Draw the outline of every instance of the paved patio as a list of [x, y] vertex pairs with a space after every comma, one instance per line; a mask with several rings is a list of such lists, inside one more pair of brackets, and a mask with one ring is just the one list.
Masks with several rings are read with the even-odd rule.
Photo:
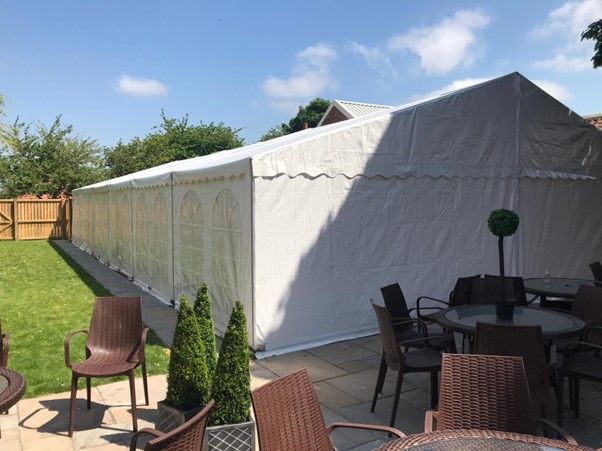
[[[0, 450], [5, 451], [93, 449], [99, 451], [126, 448], [132, 435], [128, 382], [124, 381], [94, 387], [92, 393], [92, 410], [86, 411], [84, 390], [78, 391], [78, 410], [76, 418], [76, 431], [72, 439], [67, 436], [69, 393], [64, 393], [22, 400], [5, 415], [0, 415]], [[379, 336], [371, 336], [251, 362], [252, 388], [303, 367], [308, 368], [318, 395], [326, 422], [343, 421], [387, 424], [391, 412], [395, 373], [388, 374], [383, 391], [384, 397], [378, 401], [375, 412], [369, 412], [380, 357], [381, 344]], [[57, 241], [59, 246], [116, 296], [135, 295], [142, 296], [143, 319], [167, 343], [171, 343], [176, 318], [175, 311], [138, 288], [125, 278], [111, 270], [66, 241]], [[564, 427], [581, 443], [595, 447], [602, 447], [602, 385], [583, 382], [581, 392], [581, 417], [575, 420], [570, 410], [565, 411]], [[423, 431], [424, 411], [430, 404], [429, 376], [417, 374], [405, 375], [397, 417], [396, 426], [408, 435]], [[337, 448], [347, 450], [370, 450], [387, 440], [386, 436], [368, 431], [338, 430], [332, 436]], [[153, 427], [156, 417], [156, 402], [164, 399], [166, 388], [165, 376], [154, 376], [149, 378], [150, 405], [138, 407], [138, 427]], [[137, 400], [143, 400], [142, 382], [137, 379]]]

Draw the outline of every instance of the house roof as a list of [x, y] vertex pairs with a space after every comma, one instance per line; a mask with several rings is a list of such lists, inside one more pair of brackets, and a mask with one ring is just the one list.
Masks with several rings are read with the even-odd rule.
[[393, 106], [366, 103], [340, 100], [335, 99], [331, 103], [318, 124], [318, 126], [321, 126], [325, 119], [329, 114], [333, 108], [338, 109], [347, 119], [356, 118], [379, 111], [390, 109]]

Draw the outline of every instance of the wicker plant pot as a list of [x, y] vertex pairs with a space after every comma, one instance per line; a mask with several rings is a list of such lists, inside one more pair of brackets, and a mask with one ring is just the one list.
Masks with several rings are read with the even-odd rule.
[[201, 410], [201, 408], [197, 408], [188, 410], [182, 410], [165, 404], [165, 401], [158, 401], [158, 417], [156, 427], [159, 431], [168, 432], [183, 424]]
[[211, 451], [255, 451], [255, 427], [253, 419], [243, 423], [208, 427], [205, 434], [206, 442], [204, 449]]

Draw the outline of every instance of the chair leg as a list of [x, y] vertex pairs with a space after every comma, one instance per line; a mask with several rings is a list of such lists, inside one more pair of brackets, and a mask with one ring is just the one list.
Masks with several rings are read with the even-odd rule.
[[146, 361], [145, 358], [142, 362], [141, 367], [142, 372], [143, 384], [145, 399], [145, 403], [148, 407], [149, 403], [148, 387], [147, 378], [147, 374]]
[[70, 400], [69, 423], [69, 430], [68, 434], [71, 438], [73, 436], [74, 426], [76, 407], [76, 395], [78, 383], [78, 376], [74, 373], [72, 373], [71, 392]]
[[135, 374], [133, 369], [128, 375], [129, 379], [130, 390], [132, 407], [132, 411], [133, 431], [135, 432], [138, 430], [137, 423], [136, 400], [135, 385]]
[[381, 356], [381, 361], [377, 378], [373, 399], [371, 407], [371, 412], [374, 412], [375, 407], [378, 396], [382, 391], [386, 374], [388, 368], [383, 351], [383, 353]]
[[580, 414], [580, 401], [579, 397], [580, 387], [580, 381], [578, 378], [574, 378], [574, 384], [573, 382], [574, 388], [574, 416], [575, 418], [579, 418]]
[[438, 382], [438, 373], [437, 371], [433, 371], [430, 376], [431, 394], [431, 409], [435, 409], [438, 403], [438, 393], [439, 389]]
[[87, 397], [87, 410], [90, 410], [91, 408], [91, 379], [90, 377], [86, 377], [86, 381]]
[[398, 372], [396, 387], [394, 398], [393, 406], [391, 415], [390, 426], [393, 427], [395, 422], [399, 401], [401, 389], [403, 378], [403, 369], [400, 369]]
[[564, 408], [564, 398], [563, 400], [564, 392], [564, 375], [559, 370], [557, 373], [556, 404], [557, 402], [557, 424], [561, 427]]
[[572, 411], [574, 408], [574, 380], [573, 378], [569, 376], [568, 380], [569, 388], [569, 406]]

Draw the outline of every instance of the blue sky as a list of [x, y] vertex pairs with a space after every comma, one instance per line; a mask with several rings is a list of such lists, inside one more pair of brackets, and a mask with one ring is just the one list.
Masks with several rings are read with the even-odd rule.
[[190, 115], [191, 122], [221, 122], [241, 129], [247, 143], [254, 143], [269, 127], [287, 121], [299, 106], [316, 97], [395, 105], [441, 90], [458, 87], [518, 70], [582, 115], [602, 112], [602, 69], [592, 70], [593, 42], [580, 43], [579, 35], [586, 25], [602, 16], [602, 0], [554, 1], [431, 1], [427, 2], [359, 0], [287, 2], [265, 1], [224, 1], [220, 2], [180, 1], [72, 1], [32, 2], [0, 0], [0, 91], [7, 101], [5, 122], [16, 118], [48, 124], [59, 113], [80, 135], [96, 138], [104, 146], [145, 134], [160, 121], [161, 107], [170, 116]]

